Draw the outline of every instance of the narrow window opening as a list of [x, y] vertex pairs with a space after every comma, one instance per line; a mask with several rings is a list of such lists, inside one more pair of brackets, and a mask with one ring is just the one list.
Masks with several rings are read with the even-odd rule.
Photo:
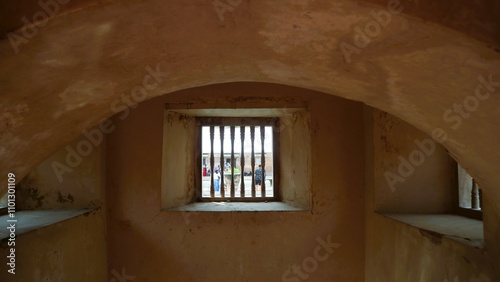
[[460, 164], [456, 163], [456, 176], [457, 180], [456, 183], [457, 185], [455, 189], [457, 190], [457, 214], [468, 217], [481, 220], [483, 215], [482, 211], [483, 207], [483, 199], [482, 191], [480, 187], [476, 181]]
[[482, 210], [482, 190], [474, 179], [468, 174], [464, 168], [463, 168], [457, 163], [458, 179], [459, 207], [467, 209], [475, 210], [480, 211]]

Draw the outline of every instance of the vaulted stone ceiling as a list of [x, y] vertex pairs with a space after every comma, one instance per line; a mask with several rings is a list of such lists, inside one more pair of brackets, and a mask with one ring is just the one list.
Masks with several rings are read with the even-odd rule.
[[[430, 134], [440, 127], [448, 135], [443, 144], [476, 177], [483, 188], [500, 200], [500, 137], [499, 133], [500, 117], [500, 1], [400, 1], [371, 0], [364, 2], [342, 0], [330, 1], [224, 1], [226, 12], [216, 11], [212, 1], [201, 0], [185, 1], [136, 0], [124, 1], [61, 1], [54, 4], [59, 11], [48, 21], [15, 32], [17, 38], [11, 32], [22, 25], [23, 15], [30, 21], [42, 9], [35, 1], [2, 2], [0, 8], [4, 15], [0, 23], [3, 39], [0, 43], [0, 86], [2, 114], [0, 121], [1, 180], [6, 179], [7, 172], [14, 171], [20, 180], [36, 164], [98, 122], [116, 113], [116, 105], [136, 87], [142, 85], [149, 67], [160, 72], [157, 86], [147, 89], [147, 99], [178, 90], [197, 86], [236, 81], [253, 81], [277, 83], [307, 88], [359, 101], [396, 115]], [[478, 106], [461, 116], [453, 111], [446, 119], [442, 116], [456, 104], [463, 104], [467, 97], [477, 95], [476, 91], [486, 99], [477, 98]]]
[[[454, 29], [485, 42], [497, 48], [500, 48], [500, 23], [498, 19], [500, 16], [500, 0], [487, 1], [477, 0], [473, 1], [469, 0], [452, 0], [436, 1], [432, 0], [408, 1], [401, 0], [402, 5], [404, 6], [403, 13], [409, 15]], [[30, 21], [35, 13], [41, 9], [38, 1], [28, 0], [20, 0], [15, 2], [9, 1], [0, 2], [0, 11], [3, 11], [0, 21], [0, 35], [5, 38], [9, 32], [16, 30], [24, 25], [22, 18], [27, 17]], [[59, 10], [58, 14], [66, 13], [93, 6], [115, 2], [111, 0], [60, 0]], [[364, 0], [359, 2], [366, 2], [381, 6], [386, 6], [389, 0]], [[214, 1], [207, 0], [200, 4], [208, 9]], [[232, 2], [238, 2], [241, 0], [233, 0]], [[311, 2], [322, 2], [320, 1], [308, 1]], [[283, 2], [283, 6], [287, 2]]]

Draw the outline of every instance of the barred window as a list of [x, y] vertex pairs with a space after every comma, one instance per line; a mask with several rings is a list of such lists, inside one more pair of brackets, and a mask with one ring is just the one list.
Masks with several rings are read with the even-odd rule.
[[278, 118], [254, 117], [197, 117], [197, 123], [199, 134], [197, 149], [197, 160], [199, 176], [197, 180], [197, 191], [196, 196], [199, 201], [237, 201], [241, 202], [270, 201], [278, 200], [278, 170], [277, 155], [279, 148], [276, 126]]
[[475, 218], [482, 219], [482, 191], [474, 178], [469, 175], [465, 169], [456, 162], [457, 171], [457, 175], [458, 205], [458, 213], [466, 216]]
[[[256, 99], [252, 106], [263, 105], [267, 107], [243, 107], [245, 103], [235, 104], [217, 103], [217, 108], [205, 103], [170, 103], [165, 105], [166, 109], [164, 115], [161, 190], [161, 207], [166, 210], [187, 209], [204, 210], [240, 208], [244, 210], [249, 207], [257, 207], [261, 209], [276, 208], [275, 202], [282, 203], [289, 208], [309, 209], [311, 205], [311, 150], [310, 115], [306, 104], [300, 101], [287, 108], [271, 107], [269, 99], [262, 100]], [[274, 202], [273, 205], [254, 205], [247, 203], [259, 203]], [[225, 205], [221, 202], [231, 202], [236, 204]]]

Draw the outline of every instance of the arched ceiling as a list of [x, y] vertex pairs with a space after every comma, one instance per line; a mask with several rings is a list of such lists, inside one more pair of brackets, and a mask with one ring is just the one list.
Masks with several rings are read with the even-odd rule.
[[[474, 1], [468, 0], [446, 0], [440, 1], [428, 0], [412, 1], [406, 0], [401, 2], [404, 7], [402, 13], [416, 17], [426, 21], [430, 21], [456, 30], [487, 43], [497, 50], [500, 50], [500, 20], [500, 0], [478, 0]], [[17, 1], [6, 1], [0, 2], [0, 11], [3, 11], [0, 21], [0, 35], [5, 38], [8, 33], [16, 30], [24, 25], [22, 18], [26, 16], [30, 21], [35, 13], [41, 9], [38, 1], [28, 0], [19, 0]], [[46, 2], [60, 3], [58, 14], [68, 13], [94, 6], [109, 4], [115, 1], [122, 1], [120, 0], [58, 0], [47, 0]], [[387, 0], [361, 0], [357, 2], [366, 2], [385, 7], [391, 1]], [[209, 6], [214, 0], [210, 1], [204, 1], [205, 6]], [[318, 1], [303, 0], [303, 2], [322, 2]], [[241, 0], [232, 0], [233, 4]]]
[[[148, 98], [195, 86], [237, 81], [253, 81], [278, 83], [307, 88], [359, 101], [396, 115], [430, 134], [437, 128], [443, 129], [448, 137], [444, 144], [478, 180], [484, 189], [491, 189], [500, 199], [500, 153], [499, 149], [500, 99], [500, 82], [491, 87], [494, 92], [454, 130], [442, 115], [455, 104], [460, 104], [481, 85], [478, 77], [500, 81], [500, 53], [493, 48], [498, 45], [498, 1], [484, 2], [471, 11], [459, 9], [457, 5], [471, 6], [464, 1], [450, 6], [459, 14], [439, 19], [445, 11], [429, 11], [441, 5], [428, 1], [400, 1], [404, 12], [415, 15], [425, 15], [433, 21], [425, 21], [406, 14], [392, 14], [386, 26], [374, 33], [369, 43], [347, 58], [339, 46], [354, 45], [357, 27], [364, 29], [367, 23], [375, 22], [372, 11], [387, 10], [387, 1], [371, 1], [382, 5], [344, 0], [328, 1], [291, 1], [281, 4], [271, 1], [228, 1], [237, 4], [220, 19], [211, 1], [200, 0], [192, 1], [131, 0], [89, 3], [84, 1], [76, 2], [64, 13], [59, 13], [36, 31], [33, 37], [19, 45], [17, 54], [8, 39], [0, 41], [0, 89], [2, 113], [0, 139], [1, 179], [5, 179], [8, 171], [16, 171], [19, 180], [36, 164], [101, 120], [114, 114], [113, 105], [143, 83], [149, 66], [166, 74], [157, 87], [148, 91]], [[17, 26], [14, 20], [5, 19], [2, 25], [4, 31]], [[37, 9], [23, 1], [22, 7], [34, 14]], [[474, 19], [468, 24], [459, 23], [452, 19]], [[464, 30], [459, 32], [442, 25]], [[422, 3], [430, 3], [426, 9]]]

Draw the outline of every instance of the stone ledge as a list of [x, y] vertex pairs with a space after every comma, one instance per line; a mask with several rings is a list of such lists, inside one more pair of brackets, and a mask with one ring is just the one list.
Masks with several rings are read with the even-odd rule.
[[[60, 222], [89, 212], [96, 209], [84, 209], [82, 210], [33, 210], [15, 211], [15, 218], [11, 218], [7, 215], [0, 216], [0, 240], [4, 239], [9, 237], [10, 233], [9, 229], [6, 228], [12, 224], [15, 224], [15, 232], [16, 236]], [[16, 222], [8, 221], [9, 220], [16, 220]]]
[[406, 214], [384, 213], [379, 213], [379, 214], [420, 229], [421, 232], [425, 232], [435, 236], [447, 238], [477, 248], [484, 248], [484, 226], [482, 221], [457, 215], [453, 214]]
[[257, 202], [259, 203], [251, 202], [204, 202], [202, 203], [193, 203], [174, 208], [164, 209], [163, 211], [197, 212], [265, 212], [283, 212], [294, 211], [298, 212], [303, 211], [309, 211], [309, 209], [298, 207], [287, 203], [281, 202]]

